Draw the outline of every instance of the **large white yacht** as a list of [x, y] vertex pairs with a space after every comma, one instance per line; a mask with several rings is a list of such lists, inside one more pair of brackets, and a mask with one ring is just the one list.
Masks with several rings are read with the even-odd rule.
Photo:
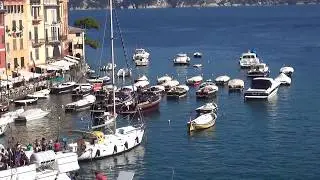
[[134, 60], [136, 65], [139, 66], [147, 66], [149, 63], [149, 58], [150, 54], [144, 49], [136, 49], [133, 56], [133, 60]]
[[247, 90], [246, 90], [244, 94], [245, 100], [250, 99], [267, 99], [273, 96], [277, 93], [278, 88], [280, 84], [280, 82], [273, 80], [275, 79], [263, 77], [258, 77], [260, 78], [255, 78], [252, 80], [252, 84], [250, 88]]
[[190, 61], [190, 57], [187, 56], [187, 54], [185, 54], [179, 53], [181, 54], [177, 54], [173, 61], [175, 65], [189, 65]]
[[242, 69], [243, 68], [249, 68], [253, 65], [260, 63], [260, 59], [258, 58], [256, 53], [249, 50], [247, 53], [243, 53], [240, 58], [239, 63]]

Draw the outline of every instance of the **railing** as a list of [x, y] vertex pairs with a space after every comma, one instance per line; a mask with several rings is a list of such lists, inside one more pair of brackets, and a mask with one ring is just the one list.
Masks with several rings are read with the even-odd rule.
[[33, 5], [40, 5], [41, 1], [39, 0], [30, 0], [30, 4]]
[[60, 42], [60, 37], [58, 36], [56, 37], [46, 37], [45, 42], [46, 40], [46, 44], [55, 44]]
[[44, 0], [44, 5], [47, 6], [58, 6], [59, 5], [59, 1], [55, 0]]
[[33, 39], [32, 42], [32, 46], [34, 47], [38, 47], [44, 44], [45, 43], [45, 39]]

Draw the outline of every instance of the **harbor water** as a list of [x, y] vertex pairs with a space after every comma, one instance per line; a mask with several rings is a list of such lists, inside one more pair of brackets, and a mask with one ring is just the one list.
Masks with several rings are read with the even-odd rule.
[[[144, 142], [137, 148], [118, 157], [80, 163], [80, 176], [84, 179], [93, 179], [95, 169], [102, 171], [114, 180], [120, 170], [135, 171], [135, 179], [144, 180], [173, 179], [316, 179], [320, 177], [319, 167], [320, 163], [320, 142], [319, 99], [320, 81], [318, 73], [320, 69], [320, 15], [319, 6], [280, 6], [276, 7], [200, 8], [117, 10], [126, 49], [127, 57], [123, 53], [119, 34], [116, 30], [116, 60], [117, 68], [125, 66], [126, 57], [136, 76], [146, 74], [154, 85], [157, 77], [166, 74], [172, 75], [182, 83], [189, 77], [203, 74], [205, 79], [213, 79], [221, 75], [227, 75], [233, 78], [239, 78], [245, 80], [245, 88], [250, 87], [250, 80], [246, 76], [246, 71], [240, 69], [238, 62], [240, 54], [254, 48], [271, 70], [270, 77], [276, 77], [284, 64], [295, 67], [291, 86], [279, 88], [277, 96], [267, 101], [244, 102], [243, 93], [228, 93], [228, 88], [220, 87], [215, 101], [218, 105], [218, 118], [214, 127], [201, 132], [188, 134], [186, 124], [196, 108], [210, 101], [196, 100], [195, 89], [191, 87], [187, 97], [176, 101], [163, 98], [158, 111], [144, 115], [147, 126]], [[85, 129], [89, 126], [88, 120], [90, 116], [87, 111], [74, 114], [65, 114], [61, 106], [71, 102], [71, 95], [51, 96], [49, 100], [41, 100], [35, 106], [51, 110], [50, 115], [45, 119], [28, 122], [24, 124], [12, 124], [6, 135], [0, 138], [1, 143], [12, 137], [26, 144], [42, 137], [54, 139], [59, 136], [67, 137], [70, 130]], [[87, 62], [98, 71], [98, 66], [104, 65], [110, 61], [109, 28], [107, 26], [104, 48], [95, 50], [87, 47]], [[102, 27], [98, 30], [87, 30], [88, 37], [102, 40], [106, 11], [100, 10], [92, 11], [70, 11], [70, 25], [79, 17], [91, 16], [99, 20]], [[173, 56], [180, 52], [192, 54], [197, 51], [202, 52], [204, 57], [197, 59], [191, 59], [191, 64], [203, 63], [203, 68], [173, 66]], [[151, 64], [147, 67], [135, 67], [132, 62], [132, 54], [135, 48], [145, 48], [151, 53]], [[121, 120], [120, 124], [126, 124], [126, 120]]]

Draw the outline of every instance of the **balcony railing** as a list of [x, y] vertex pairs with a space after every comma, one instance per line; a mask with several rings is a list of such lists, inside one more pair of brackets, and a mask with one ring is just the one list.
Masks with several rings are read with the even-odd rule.
[[44, 5], [47, 6], [59, 6], [59, 1], [57, 0], [44, 0]]
[[30, 4], [33, 5], [40, 5], [41, 1], [39, 0], [30, 0]]
[[48, 45], [52, 44], [50, 45], [55, 44], [59, 44], [60, 42], [60, 37], [58, 36], [56, 37], [47, 37], [45, 40], [46, 44], [50, 44]]
[[44, 44], [45, 43], [45, 39], [33, 39], [32, 42], [32, 46], [34, 47], [38, 47]]

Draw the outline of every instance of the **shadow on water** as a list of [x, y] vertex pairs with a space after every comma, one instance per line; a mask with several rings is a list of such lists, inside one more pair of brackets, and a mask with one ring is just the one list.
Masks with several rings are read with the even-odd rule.
[[208, 137], [212, 138], [216, 138], [216, 127], [215, 125], [207, 129], [196, 131], [188, 132], [187, 129], [187, 124], [186, 127], [186, 132], [188, 136], [188, 140], [192, 140], [202, 138], [200, 139], [204, 138], [208, 138]]

